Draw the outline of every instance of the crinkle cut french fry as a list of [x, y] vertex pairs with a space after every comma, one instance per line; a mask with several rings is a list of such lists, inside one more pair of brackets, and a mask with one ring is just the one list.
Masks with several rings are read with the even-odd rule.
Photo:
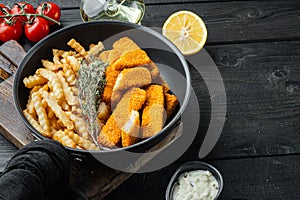
[[63, 129], [63, 126], [60, 124], [58, 119], [54, 116], [50, 119], [50, 122], [51, 126], [57, 130]]
[[52, 138], [57, 141], [64, 145], [65, 146], [73, 148], [76, 148], [77, 145], [76, 144], [66, 133], [65, 131], [61, 130], [57, 131], [56, 133], [54, 133]]
[[53, 71], [59, 70], [59, 69], [63, 67], [63, 65], [61, 64], [56, 64], [50, 61], [42, 59], [42, 61], [41, 61], [43, 66], [47, 69]]
[[52, 110], [55, 114], [58, 119], [61, 120], [62, 124], [69, 130], [73, 130], [74, 129], [74, 125], [73, 123], [68, 117], [56, 101], [48, 95], [48, 93], [43, 91], [42, 94], [43, 97], [46, 101], [48, 105]]
[[30, 99], [32, 99], [32, 95], [33, 93], [38, 91], [42, 86], [34, 86], [31, 90], [29, 95], [28, 102], [26, 106], [27, 109], [29, 114], [34, 118], [36, 118], [36, 113], [34, 108], [33, 101]]
[[74, 72], [78, 72], [80, 68], [80, 62], [73, 56], [67, 56], [66, 59], [72, 68]]
[[88, 140], [85, 139], [81, 137], [77, 134], [72, 131], [66, 131], [66, 132], [69, 137], [70, 138], [79, 146], [85, 149], [90, 150], [99, 150], [99, 148], [93, 143]]
[[82, 140], [82, 147], [88, 150], [99, 150], [99, 147], [98, 147], [93, 143], [88, 140], [82, 138], [83, 142]]
[[76, 128], [76, 132], [85, 139], [88, 139], [89, 135], [88, 133], [88, 129], [84, 121], [81, 117], [77, 116], [71, 112], [66, 112], [66, 113], [70, 119], [74, 122]]
[[84, 57], [88, 54], [87, 53], [83, 47], [82, 47], [80, 43], [78, 43], [75, 39], [71, 39], [67, 44], [68, 45], [72, 48], [76, 50], [78, 53]]
[[30, 95], [28, 101], [26, 108], [27, 108], [29, 114], [35, 119], [36, 119], [36, 110], [35, 112], [33, 101], [31, 99], [33, 98], [31, 96], [33, 95]]
[[56, 122], [57, 124], [57, 125], [61, 127], [61, 129], [64, 129], [64, 126], [61, 120], [59, 119], [58, 118]]
[[70, 111], [71, 109], [70, 105], [67, 105], [69, 104], [65, 101], [63, 101], [61, 105], [61, 108], [65, 111]]
[[54, 128], [56, 127], [51, 126], [50, 129], [50, 133], [52, 134], [56, 133], [59, 129]]
[[42, 85], [48, 82], [49, 81], [45, 78], [39, 75], [35, 74], [36, 75], [25, 77], [23, 80], [23, 82], [26, 88], [33, 88], [35, 86]]
[[62, 64], [60, 61], [61, 58], [60, 58], [64, 52], [64, 51], [56, 49], [54, 49], [52, 50], [53, 54], [53, 62], [56, 64]]
[[46, 108], [47, 108], [47, 103], [43, 98], [41, 102], [43, 107]]
[[63, 58], [60, 60], [62, 64], [67, 65], [68, 63], [66, 59], [64, 58]]
[[75, 96], [78, 96], [79, 92], [78, 88], [74, 87], [76, 86], [71, 86], [71, 89]]
[[90, 45], [90, 50], [88, 51], [88, 55], [90, 55], [94, 56], [100, 53], [104, 48], [104, 46], [102, 42], [100, 41], [95, 45]]
[[60, 56], [64, 59], [65, 59], [69, 56], [71, 56], [77, 54], [73, 51], [66, 51]]
[[48, 89], [48, 87], [46, 83], [44, 86], [35, 86], [35, 87], [31, 89], [27, 105], [27, 109], [29, 113], [30, 115], [31, 113], [31, 116], [35, 118], [36, 117], [36, 113], [33, 103], [34, 102], [30, 99], [32, 99], [32, 95], [33, 93], [38, 91], [41, 90], [47, 91]]
[[26, 109], [22, 111], [24, 112], [23, 113], [25, 117], [32, 126], [38, 131], [46, 137], [50, 137], [49, 138], [51, 137], [50, 133], [44, 131], [37, 121], [29, 114], [27, 109]]
[[76, 81], [76, 75], [75, 73], [72, 69], [70, 65], [66, 64], [65, 63], [63, 69], [66, 79], [66, 80], [69, 84], [70, 85], [75, 85]]
[[53, 111], [52, 111], [50, 107], [47, 106], [46, 110], [48, 118], [49, 119], [51, 119], [55, 117], [55, 115]]
[[80, 149], [83, 150], [83, 148], [77, 145], [76, 148], [76, 149]]
[[62, 74], [60, 72], [58, 73], [57, 74], [57, 75], [61, 82], [65, 98], [68, 104], [71, 106], [77, 105], [78, 101], [77, 102], [76, 98], [73, 93], [70, 86], [68, 84]]
[[32, 94], [32, 99], [34, 107], [38, 117], [38, 121], [40, 125], [45, 132], [50, 132], [50, 125], [49, 120], [47, 115], [46, 110], [42, 103], [42, 97], [40, 93], [38, 92], [36, 92]]
[[47, 69], [41, 68], [37, 70], [37, 74], [38, 74], [49, 80], [49, 82], [52, 87], [52, 89], [54, 93], [55, 97], [59, 102], [63, 99], [64, 95], [61, 83], [59, 79], [55, 73]]
[[80, 115], [82, 114], [82, 109], [77, 107], [78, 106], [72, 106], [71, 110], [73, 114]]
[[101, 119], [101, 122], [106, 122], [108, 119], [110, 115], [110, 109], [109, 104], [108, 106], [105, 102], [101, 102], [98, 109], [98, 116], [97, 116], [100, 121]]

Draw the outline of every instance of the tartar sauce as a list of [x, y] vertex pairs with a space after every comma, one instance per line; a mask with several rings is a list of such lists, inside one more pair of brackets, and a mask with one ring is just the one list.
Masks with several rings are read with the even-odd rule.
[[179, 176], [178, 180], [177, 181], [174, 186], [172, 198], [172, 200], [214, 200], [218, 192], [219, 188], [218, 182], [217, 181], [210, 171], [206, 170], [196, 170], [192, 171], [186, 172]]

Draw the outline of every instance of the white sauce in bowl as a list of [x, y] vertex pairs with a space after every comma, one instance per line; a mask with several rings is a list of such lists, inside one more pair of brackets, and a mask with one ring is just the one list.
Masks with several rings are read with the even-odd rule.
[[219, 188], [218, 182], [217, 181], [210, 171], [206, 170], [195, 170], [193, 171], [185, 172], [179, 176], [179, 177], [177, 181], [174, 185], [174, 187], [172, 195], [172, 200], [214, 200], [217, 195]]

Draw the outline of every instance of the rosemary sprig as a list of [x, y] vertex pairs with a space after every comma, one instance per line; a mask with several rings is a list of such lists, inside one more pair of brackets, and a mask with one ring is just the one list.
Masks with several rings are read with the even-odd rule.
[[106, 81], [105, 78], [105, 72], [106, 64], [99, 59], [97, 59], [92, 56], [83, 60], [82, 59], [81, 67], [79, 71], [79, 75], [76, 83], [78, 88], [79, 94], [79, 101], [83, 112], [83, 116], [87, 124], [88, 124], [89, 132], [95, 144], [99, 145], [97, 141], [97, 136], [99, 132], [99, 125], [97, 119], [98, 112], [98, 108], [100, 101], [101, 95], [103, 92]]

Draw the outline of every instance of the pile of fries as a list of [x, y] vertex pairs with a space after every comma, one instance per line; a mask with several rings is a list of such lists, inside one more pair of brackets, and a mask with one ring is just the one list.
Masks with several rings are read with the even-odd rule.
[[42, 134], [47, 137], [58, 141], [64, 145], [69, 147], [90, 150], [97, 150], [100, 148], [90, 139], [85, 121], [81, 117], [82, 110], [80, 107], [78, 97], [78, 90], [75, 85], [80, 67], [80, 61], [89, 55], [94, 55], [97, 51], [101, 51], [103, 47], [102, 43], [94, 44], [90, 45], [89, 51], [86, 51], [75, 39], [71, 39], [67, 44], [76, 51], [66, 51], [55, 49], [53, 49], [53, 61], [45, 60], [41, 60], [43, 67], [36, 70], [34, 75], [24, 78], [23, 82], [26, 88], [31, 88], [30, 94], [26, 108], [23, 112], [25, 116], [32, 126]]
[[[144, 51], [139, 48], [133, 41], [126, 37], [115, 42], [112, 50], [103, 51], [103, 43], [91, 44], [87, 52], [75, 39], [71, 39], [67, 44], [72, 48], [68, 51], [53, 49], [53, 60], [41, 60], [42, 67], [36, 70], [35, 74], [23, 79], [26, 88], [31, 89], [26, 108], [23, 111], [24, 115], [34, 128], [46, 137], [56, 140], [68, 147], [89, 150], [98, 150], [105, 146], [111, 148], [129, 146], [145, 138], [151, 137], [163, 128], [166, 119], [170, 117], [178, 105], [178, 101], [175, 95], [171, 94], [167, 84], [160, 75], [157, 67], [151, 60]], [[90, 56], [96, 56], [109, 64], [105, 71], [106, 75], [106, 84], [99, 104], [97, 120], [101, 128], [96, 142], [90, 135], [87, 123], [82, 116], [83, 113], [78, 96], [79, 92], [75, 82], [78, 78], [82, 60]]]

